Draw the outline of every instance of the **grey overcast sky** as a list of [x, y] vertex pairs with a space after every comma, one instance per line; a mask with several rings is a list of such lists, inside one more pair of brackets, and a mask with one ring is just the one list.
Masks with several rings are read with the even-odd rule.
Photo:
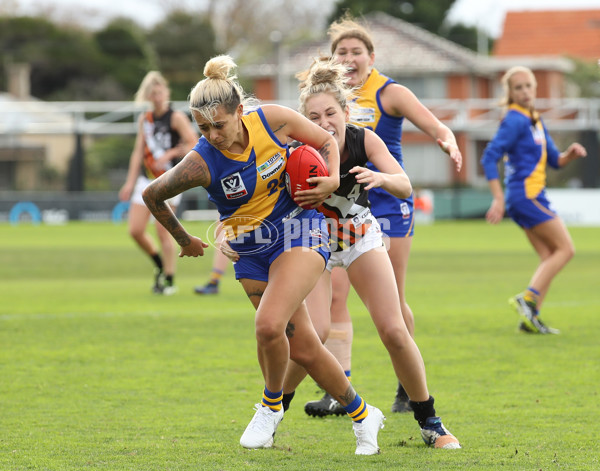
[[[43, 8], [52, 7], [57, 16], [80, 18], [85, 15], [90, 19], [85, 22], [93, 26], [101, 26], [111, 17], [119, 15], [131, 17], [143, 26], [149, 26], [160, 20], [164, 15], [166, 5], [181, 5], [198, 8], [202, 4], [202, 0], [15, 0], [0, 0], [0, 11], [4, 5], [17, 5], [18, 13], [30, 13]], [[454, 23], [458, 22], [482, 28], [492, 36], [497, 37], [501, 32], [506, 10], [583, 9], [600, 9], [600, 0], [457, 0], [449, 14], [449, 19]], [[327, 15], [330, 11], [336, 0], [320, 0], [317, 4], [327, 6]], [[307, 7], [314, 8], [316, 4], [308, 2]]]

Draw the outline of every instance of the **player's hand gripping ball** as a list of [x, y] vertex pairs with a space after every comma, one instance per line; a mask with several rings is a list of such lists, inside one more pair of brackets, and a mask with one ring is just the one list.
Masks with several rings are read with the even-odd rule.
[[[285, 177], [287, 191], [290, 195], [292, 199], [297, 191], [313, 189], [317, 186], [316, 183], [308, 183], [306, 180], [310, 178], [328, 176], [328, 171], [327, 166], [324, 160], [317, 150], [310, 146], [306, 145], [301, 145], [292, 152], [288, 158]], [[301, 205], [305, 209], [309, 209], [311, 205]]]

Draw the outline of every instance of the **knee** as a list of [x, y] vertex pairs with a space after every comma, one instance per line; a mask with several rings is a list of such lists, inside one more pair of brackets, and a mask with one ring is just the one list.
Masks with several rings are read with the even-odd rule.
[[559, 247], [558, 248], [554, 253], [555, 254], [560, 253], [565, 263], [569, 261], [574, 257], [575, 253], [575, 248], [572, 242], [570, 241]]
[[269, 343], [275, 339], [279, 337], [284, 333], [284, 329], [277, 323], [265, 322], [257, 322], [255, 328], [255, 333], [258, 344], [264, 344]]
[[379, 333], [383, 343], [388, 348], [392, 347], [395, 348], [404, 348], [411, 339], [410, 335], [406, 327], [401, 325], [393, 325], [385, 326], [381, 329]]
[[143, 237], [145, 230], [144, 228], [133, 227], [129, 227], [129, 235], [135, 240], [141, 240]]
[[567, 250], [567, 261], [572, 259], [574, 256], [576, 252], [574, 244], [571, 241], [568, 245]]
[[302, 366], [304, 366], [309, 362], [309, 358], [311, 358], [307, 354], [306, 350], [295, 349], [291, 349], [290, 352], [290, 359]]
[[317, 348], [326, 348], [321, 345], [316, 348], [308, 348], [305, 346], [302, 348], [290, 348], [290, 359], [300, 365], [304, 367], [309, 367], [317, 356]]

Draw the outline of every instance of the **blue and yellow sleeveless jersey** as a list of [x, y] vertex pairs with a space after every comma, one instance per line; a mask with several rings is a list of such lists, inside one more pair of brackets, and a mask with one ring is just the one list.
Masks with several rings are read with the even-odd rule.
[[[373, 68], [366, 81], [355, 94], [357, 96], [350, 102], [350, 123], [371, 129], [383, 140], [391, 154], [403, 168], [403, 159], [401, 146], [402, 128], [404, 117], [393, 116], [385, 112], [381, 103], [381, 92], [387, 86], [396, 82]], [[397, 198], [381, 188], [374, 188], [368, 191], [372, 212], [378, 219], [384, 232], [392, 237], [403, 237], [412, 236], [414, 230], [413, 195], [406, 199]], [[379, 171], [369, 162], [366, 167], [374, 171]]]
[[373, 68], [367, 80], [356, 93], [356, 97], [350, 101], [350, 123], [371, 129], [384, 141], [390, 152], [402, 166], [403, 164], [401, 147], [402, 125], [404, 117], [398, 117], [387, 114], [383, 109], [380, 99], [381, 91], [388, 85], [396, 82], [380, 73]]
[[209, 195], [209, 199], [215, 203], [220, 214], [225, 233], [230, 240], [244, 234], [241, 238], [246, 244], [260, 243], [261, 237], [260, 231], [268, 231], [274, 227], [280, 227], [282, 220], [297, 212], [299, 208], [286, 191], [284, 173], [287, 164], [288, 148], [287, 143], [281, 143], [269, 127], [261, 107], [241, 117], [248, 132], [249, 143], [243, 154], [233, 154], [227, 151], [221, 151], [210, 145], [203, 136], [194, 148], [206, 162], [211, 176], [211, 184], [206, 188]]
[[505, 156], [505, 200], [534, 199], [546, 188], [546, 168], [547, 164], [555, 168], [559, 168], [558, 161], [560, 153], [553, 142], [541, 119], [537, 119], [536, 124], [532, 124], [532, 116], [530, 111], [515, 104], [511, 104], [495, 136], [487, 145], [481, 160], [487, 180], [499, 178], [497, 162]]

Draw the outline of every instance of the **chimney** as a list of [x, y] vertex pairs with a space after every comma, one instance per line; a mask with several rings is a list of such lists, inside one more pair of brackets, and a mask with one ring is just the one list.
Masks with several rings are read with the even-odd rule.
[[30, 93], [30, 76], [31, 66], [27, 63], [9, 63], [7, 67], [8, 93], [19, 99], [26, 99], [31, 98]]

